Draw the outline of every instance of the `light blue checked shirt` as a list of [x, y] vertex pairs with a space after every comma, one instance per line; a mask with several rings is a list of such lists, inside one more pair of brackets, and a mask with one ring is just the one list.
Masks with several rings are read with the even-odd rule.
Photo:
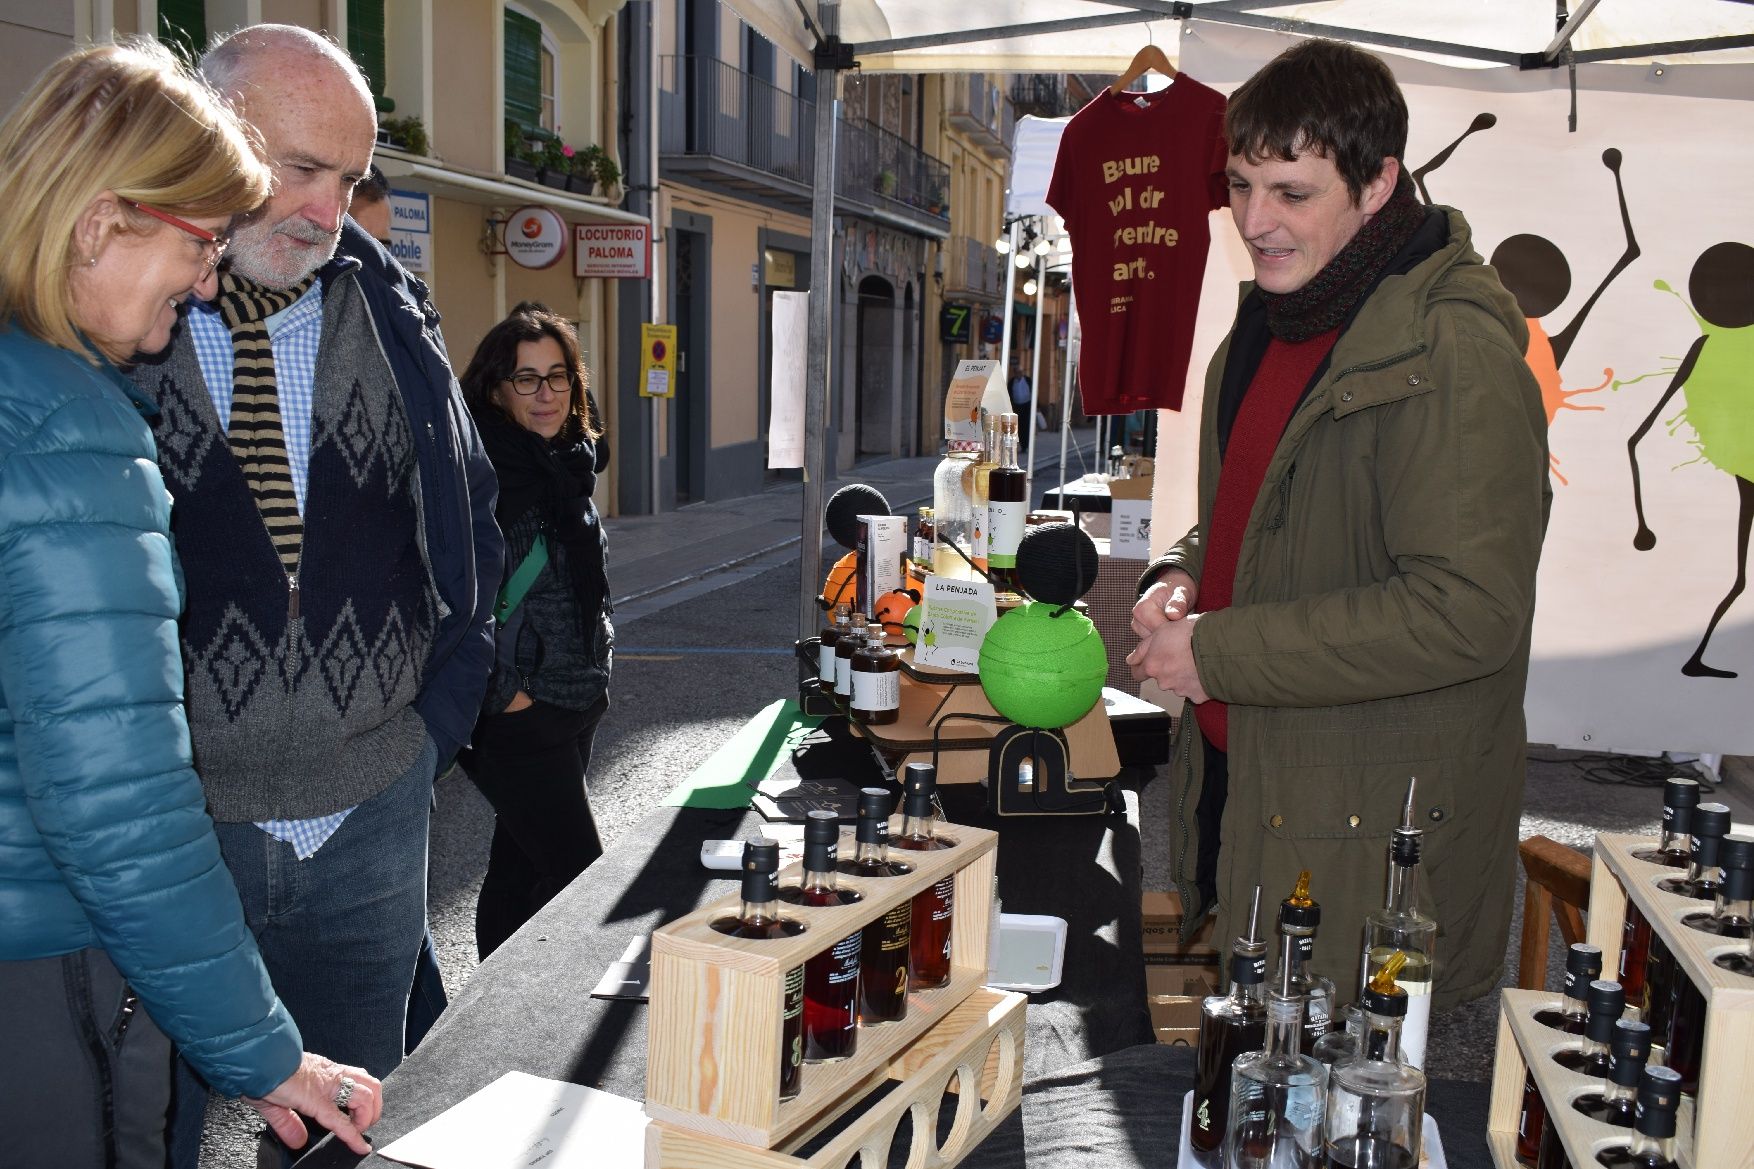
[[[304, 514], [311, 441], [315, 370], [321, 337], [322, 311], [321, 281], [317, 281], [298, 301], [266, 319], [275, 365], [275, 379], [290, 471], [298, 512]], [[234, 358], [231, 336], [218, 310], [191, 297], [188, 327], [204, 380], [222, 426], [229, 426], [233, 394], [232, 378]], [[314, 819], [258, 822], [257, 827], [292, 845], [299, 859], [308, 859], [330, 838], [353, 808]]]

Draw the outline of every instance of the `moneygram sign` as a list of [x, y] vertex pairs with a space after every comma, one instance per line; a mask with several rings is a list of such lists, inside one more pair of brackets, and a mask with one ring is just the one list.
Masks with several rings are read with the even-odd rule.
[[525, 268], [540, 269], [551, 267], [563, 258], [567, 240], [567, 226], [558, 214], [549, 208], [534, 205], [516, 209], [505, 221], [503, 231], [506, 254], [515, 263]]
[[574, 273], [578, 277], [646, 279], [650, 274], [650, 227], [645, 224], [574, 224]]

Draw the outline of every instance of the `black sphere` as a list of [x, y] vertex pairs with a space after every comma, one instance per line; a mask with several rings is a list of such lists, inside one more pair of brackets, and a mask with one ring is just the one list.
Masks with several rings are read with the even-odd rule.
[[1081, 598], [1096, 583], [1099, 559], [1095, 545], [1090, 536], [1073, 524], [1061, 522], [1027, 528], [1018, 548], [1016, 570], [1021, 590], [1032, 599], [1054, 605], [1069, 605]]

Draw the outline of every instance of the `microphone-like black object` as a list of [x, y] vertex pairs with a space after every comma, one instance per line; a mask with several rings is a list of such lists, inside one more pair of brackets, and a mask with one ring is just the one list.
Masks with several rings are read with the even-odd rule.
[[848, 550], [856, 550], [858, 541], [858, 515], [891, 515], [891, 509], [883, 495], [874, 488], [863, 484], [849, 484], [836, 491], [826, 506], [824, 514], [824, 525], [829, 536], [835, 543]]
[[1092, 538], [1075, 524], [1061, 522], [1027, 528], [1016, 553], [1016, 572], [1021, 591], [1034, 600], [1063, 607], [1074, 605], [1097, 582], [1098, 554]]

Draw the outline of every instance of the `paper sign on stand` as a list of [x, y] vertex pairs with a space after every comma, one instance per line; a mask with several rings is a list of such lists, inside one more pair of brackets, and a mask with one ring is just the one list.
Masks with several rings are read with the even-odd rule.
[[990, 582], [955, 580], [935, 574], [927, 578], [921, 608], [919, 638], [914, 659], [917, 664], [969, 674], [978, 673], [979, 648], [997, 616], [993, 588]]
[[1151, 459], [1136, 459], [1129, 462], [1130, 477], [1122, 479], [1111, 479], [1108, 485], [1111, 501], [1111, 528], [1110, 555], [1119, 558], [1150, 560], [1153, 470]]
[[[951, 450], [977, 450], [982, 442], [980, 411], [989, 389], [1002, 375], [1002, 364], [996, 361], [964, 360], [958, 363], [946, 393], [944, 415], [944, 437]], [[1002, 398], [1004, 391], [1001, 385], [998, 390]]]

